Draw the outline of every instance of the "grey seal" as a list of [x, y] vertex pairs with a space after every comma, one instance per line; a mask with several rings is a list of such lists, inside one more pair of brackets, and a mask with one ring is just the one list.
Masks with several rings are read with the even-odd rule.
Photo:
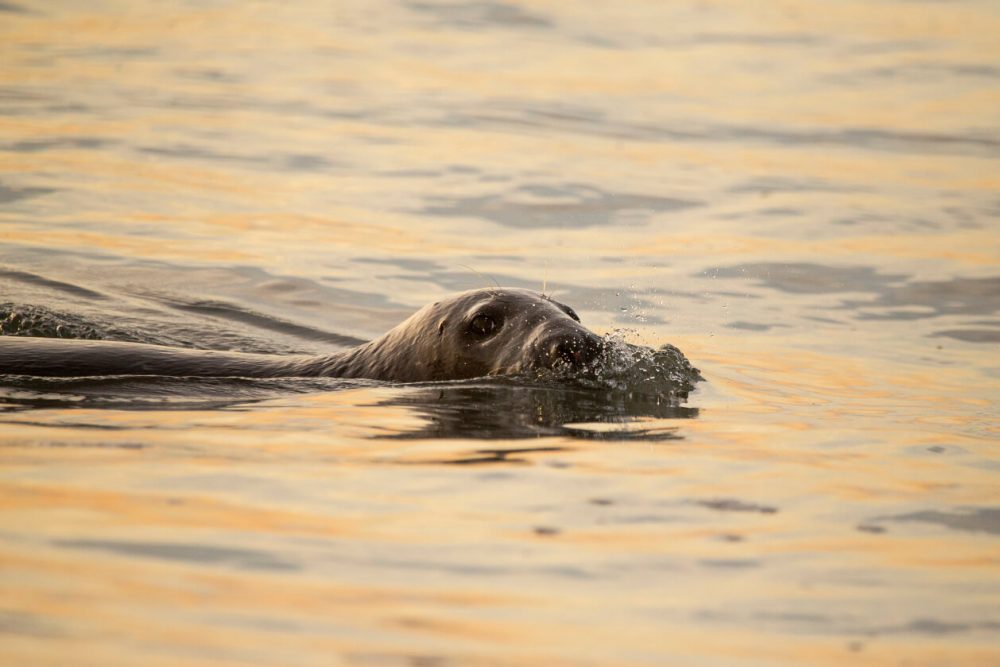
[[471, 290], [426, 306], [381, 337], [348, 350], [321, 356], [288, 356], [197, 350], [125, 342], [0, 336], [0, 374], [58, 377], [137, 375], [192, 377], [246, 377], [261, 378], [318, 376], [402, 382], [420, 382], [458, 380], [493, 375], [513, 375], [548, 369], [583, 368], [593, 363], [603, 351], [603, 339], [584, 327], [573, 309], [539, 293], [523, 289], [501, 288]]

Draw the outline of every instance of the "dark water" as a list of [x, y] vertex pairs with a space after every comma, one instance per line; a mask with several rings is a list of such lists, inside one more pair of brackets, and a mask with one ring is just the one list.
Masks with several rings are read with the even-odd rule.
[[653, 348], [676, 344], [707, 378], [688, 393], [641, 377], [603, 388], [497, 379], [409, 386], [329, 379], [10, 378], [0, 385], [0, 662], [21, 665], [549, 665], [992, 664], [999, 661], [997, 387], [1000, 380], [1000, 123], [1000, 13], [995, 2], [794, 2], [777, 3], [348, 2], [0, 3], [0, 332], [278, 354], [334, 352], [379, 335], [424, 304], [456, 291], [498, 283], [545, 291], [574, 308], [594, 331]]

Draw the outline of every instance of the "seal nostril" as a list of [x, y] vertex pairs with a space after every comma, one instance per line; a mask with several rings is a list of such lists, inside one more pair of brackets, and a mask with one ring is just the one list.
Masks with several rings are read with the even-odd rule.
[[548, 348], [549, 360], [552, 365], [560, 362], [576, 367], [584, 366], [596, 358], [600, 350], [598, 341], [593, 341], [587, 338], [573, 336], [558, 339], [552, 342]]
[[576, 363], [579, 351], [572, 341], [560, 341], [554, 345], [551, 356], [555, 360], [561, 360], [567, 363], [572, 364]]

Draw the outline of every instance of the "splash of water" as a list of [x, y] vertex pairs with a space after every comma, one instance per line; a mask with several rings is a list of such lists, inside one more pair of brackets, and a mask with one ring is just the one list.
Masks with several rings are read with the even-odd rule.
[[659, 397], [676, 402], [686, 399], [688, 394], [703, 377], [678, 348], [669, 344], [665, 344], [656, 349], [628, 342], [625, 338], [633, 336], [636, 332], [626, 329], [618, 329], [602, 337], [603, 347], [602, 354], [584, 369], [561, 366], [553, 370], [540, 371], [530, 378], [533, 382], [545, 384], [565, 384], [626, 394]]
[[80, 317], [66, 314], [59, 314], [39, 306], [16, 306], [12, 304], [0, 304], [0, 335], [30, 336], [60, 338], [99, 339], [109, 337], [106, 331]]
[[695, 383], [704, 379], [700, 373], [676, 346], [665, 344], [656, 349], [627, 342], [625, 338], [629, 332], [622, 330], [616, 330], [604, 336], [604, 352], [594, 370], [598, 380], [609, 388], [646, 394], [686, 394], [694, 388]]

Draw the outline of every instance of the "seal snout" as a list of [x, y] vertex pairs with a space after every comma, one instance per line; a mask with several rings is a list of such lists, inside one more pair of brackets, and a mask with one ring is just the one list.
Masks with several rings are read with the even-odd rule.
[[566, 366], [573, 368], [581, 368], [589, 365], [600, 356], [604, 347], [602, 339], [586, 330], [578, 330], [557, 335], [546, 341], [542, 346], [544, 357], [545, 366], [551, 368]]

